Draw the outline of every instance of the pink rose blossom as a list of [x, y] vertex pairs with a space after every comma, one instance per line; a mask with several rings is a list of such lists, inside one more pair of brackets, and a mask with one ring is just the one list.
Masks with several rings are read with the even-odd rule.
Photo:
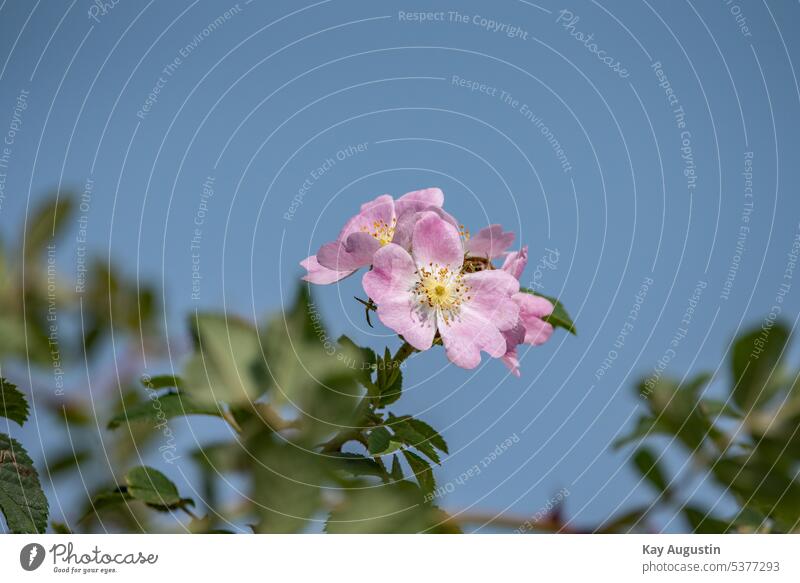
[[418, 212], [428, 209], [440, 210], [445, 197], [439, 188], [429, 188], [407, 193], [395, 201], [390, 195], [382, 195], [362, 206], [360, 212], [346, 223], [336, 240], [322, 246], [316, 254], [305, 259], [301, 264], [308, 272], [302, 279], [317, 284], [327, 284], [334, 283], [350, 275], [359, 269], [372, 264], [374, 254], [383, 246], [394, 243], [406, 248], [410, 248], [411, 236]]
[[410, 344], [419, 350], [429, 349], [438, 331], [448, 357], [453, 363], [464, 368], [475, 368], [480, 362], [480, 352], [484, 351], [497, 359], [507, 354], [507, 342], [503, 333], [519, 323], [519, 304], [511, 298], [519, 289], [518, 280], [504, 270], [488, 270], [471, 273], [462, 273], [465, 251], [457, 228], [437, 212], [422, 212], [413, 227], [411, 253], [398, 244], [388, 244], [374, 253], [372, 270], [363, 276], [363, 285], [370, 298], [377, 304], [377, 314], [384, 324], [398, 333]]

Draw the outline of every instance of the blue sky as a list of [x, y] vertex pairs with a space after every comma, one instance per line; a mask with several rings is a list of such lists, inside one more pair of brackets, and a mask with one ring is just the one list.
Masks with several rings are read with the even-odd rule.
[[[0, 6], [0, 132], [14, 131], [0, 210], [2, 233], [16, 233], [30, 203], [56, 188], [92, 191], [85, 219], [89, 248], [120, 263], [129, 274], [158, 282], [166, 305], [169, 334], [184, 339], [184, 315], [194, 309], [221, 309], [253, 319], [283, 306], [297, 284], [300, 260], [333, 237], [363, 201], [436, 185], [446, 192], [446, 208], [474, 231], [489, 223], [502, 223], [529, 246], [531, 262], [522, 280], [562, 299], [577, 321], [578, 337], [557, 333], [549, 343], [524, 354], [522, 379], [512, 378], [498, 361], [469, 372], [448, 365], [441, 351], [433, 350], [411, 360], [398, 412], [414, 412], [442, 430], [452, 449], [437, 475], [443, 484], [454, 480], [512, 435], [520, 439], [477, 476], [457, 486], [444, 500], [444, 507], [533, 515], [561, 488], [569, 490], [565, 511], [578, 525], [595, 523], [649, 495], [627, 463], [628, 451], [614, 452], [609, 444], [632, 423], [640, 408], [631, 386], [664, 359], [668, 374], [715, 370], [721, 386], [727, 378], [724, 354], [737, 329], [759, 322], [775, 303], [799, 224], [797, 39], [788, 28], [800, 9], [796, 3], [602, 2], [436, 2], [320, 1], [119, 3], [102, 10], [89, 1], [54, 3], [9, 0]], [[398, 344], [388, 329], [368, 329], [352, 296], [360, 292], [359, 277], [314, 292], [330, 328], [375, 348]], [[59, 250], [59, 267], [65, 275], [75, 275], [75, 222], [72, 235]], [[799, 301], [793, 289], [781, 305], [782, 316], [794, 323]], [[685, 457], [665, 445], [669, 468], [685, 472]], [[677, 531], [683, 524], [667, 513], [656, 527]], [[719, 494], [698, 480], [698, 496], [714, 502]], [[674, 350], [669, 343], [685, 328]]]

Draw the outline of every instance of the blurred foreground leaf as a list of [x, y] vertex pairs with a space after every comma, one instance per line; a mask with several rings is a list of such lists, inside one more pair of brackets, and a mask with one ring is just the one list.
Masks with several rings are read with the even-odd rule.
[[0, 433], [0, 507], [5, 517], [10, 531], [14, 533], [45, 533], [49, 509], [48, 502], [42, 490], [37, 473], [29, 456], [20, 443], [7, 435]]

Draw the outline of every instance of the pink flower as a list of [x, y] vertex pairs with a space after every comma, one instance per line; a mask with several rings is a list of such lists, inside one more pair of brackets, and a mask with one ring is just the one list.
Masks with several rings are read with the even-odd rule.
[[[523, 292], [513, 294], [512, 299], [519, 307], [519, 319], [513, 328], [503, 332], [507, 345], [507, 349], [502, 359], [515, 376], [520, 376], [520, 365], [518, 355], [518, 345], [522, 344], [541, 345], [550, 338], [554, 330], [553, 326], [542, 319], [551, 315], [554, 309], [553, 304], [545, 298]], [[518, 252], [512, 252], [506, 258], [501, 269], [519, 279], [527, 263], [527, 245]]]
[[394, 330], [419, 351], [431, 348], [436, 332], [440, 334], [449, 359], [457, 365], [466, 368], [475, 368], [480, 362], [480, 351], [498, 359], [507, 353], [507, 343], [503, 333], [519, 322], [519, 305], [511, 298], [519, 289], [518, 280], [504, 270], [488, 270], [471, 273], [462, 273], [465, 251], [457, 228], [435, 212], [422, 212], [412, 230], [411, 253], [398, 244], [386, 245], [374, 254], [372, 270], [363, 276], [363, 285], [370, 298], [376, 302], [378, 316], [385, 325]]
[[469, 238], [465, 246], [466, 252], [468, 256], [478, 257], [490, 260], [502, 256], [514, 241], [515, 237], [514, 232], [505, 232], [500, 224], [494, 224], [480, 230], [477, 234]]
[[418, 212], [428, 209], [440, 209], [445, 197], [439, 188], [430, 188], [407, 193], [395, 201], [390, 195], [382, 195], [362, 206], [360, 212], [346, 223], [336, 240], [322, 246], [317, 253], [303, 260], [301, 264], [308, 272], [302, 279], [317, 284], [328, 284], [336, 282], [350, 275], [360, 268], [372, 265], [374, 254], [383, 246], [394, 243], [406, 248], [410, 247], [412, 232]]

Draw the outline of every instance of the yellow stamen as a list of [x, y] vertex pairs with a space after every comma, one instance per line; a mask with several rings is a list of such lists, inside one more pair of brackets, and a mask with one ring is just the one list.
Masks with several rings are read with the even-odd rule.
[[435, 310], [441, 317], [446, 325], [457, 316], [464, 301], [471, 297], [467, 295], [469, 288], [464, 281], [463, 274], [458, 270], [454, 270], [447, 266], [430, 263], [428, 267], [421, 267], [416, 272], [418, 279], [413, 288], [419, 307], [424, 310]]
[[389, 225], [384, 220], [374, 220], [371, 226], [365, 225], [361, 226], [361, 231], [369, 234], [380, 242], [381, 246], [384, 246], [393, 241], [397, 221], [394, 217]]

